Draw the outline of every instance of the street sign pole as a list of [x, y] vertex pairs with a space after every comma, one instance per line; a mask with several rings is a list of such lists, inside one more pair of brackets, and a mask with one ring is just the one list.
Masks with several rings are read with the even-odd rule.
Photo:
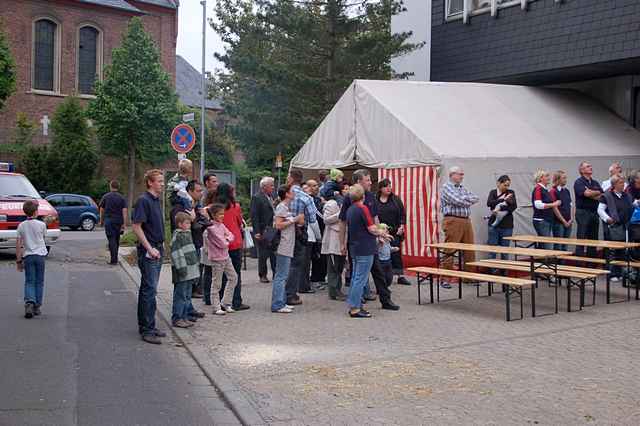
[[201, 133], [200, 137], [201, 145], [200, 168], [200, 182], [203, 182], [205, 163], [205, 104], [207, 96], [206, 89], [205, 64], [206, 33], [206, 0], [202, 0], [201, 4], [203, 8], [202, 35], [202, 94], [201, 117]]

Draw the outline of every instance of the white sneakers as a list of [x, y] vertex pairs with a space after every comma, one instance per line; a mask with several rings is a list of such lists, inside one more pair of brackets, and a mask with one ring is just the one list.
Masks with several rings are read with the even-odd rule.
[[213, 313], [216, 315], [226, 315], [226, 313], [232, 313], [237, 312], [229, 305], [220, 305], [220, 307]]
[[289, 314], [287, 313], [292, 313], [293, 311], [292, 307], [284, 305], [286, 306], [278, 310], [273, 312], [278, 313], [284, 313]]

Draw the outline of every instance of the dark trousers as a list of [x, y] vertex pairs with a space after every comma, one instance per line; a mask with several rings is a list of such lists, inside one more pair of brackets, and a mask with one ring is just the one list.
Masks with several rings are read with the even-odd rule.
[[[371, 270], [371, 275], [373, 279], [380, 302], [384, 304], [391, 301], [391, 292], [389, 286], [391, 280], [387, 281], [386, 276], [381, 263], [377, 255], [375, 254], [373, 264]], [[391, 267], [390, 261], [388, 266]], [[391, 277], [392, 280], [393, 273]]]
[[383, 274], [387, 288], [392, 284], [394, 274], [393, 269], [393, 264], [391, 259], [387, 260], [379, 260], [381, 270]]
[[306, 290], [310, 289], [309, 277], [310, 261], [310, 254], [309, 245], [307, 242], [296, 239], [294, 247], [294, 251], [286, 286], [287, 299], [296, 298], [299, 290]]
[[268, 273], [267, 261], [268, 259], [270, 264], [272, 273], [272, 277], [275, 276], [276, 266], [276, 254], [268, 247], [261, 241], [257, 241], [256, 247], [258, 254], [258, 274], [260, 278], [266, 278]]
[[122, 223], [114, 222], [106, 218], [104, 226], [106, 236], [108, 241], [108, 245], [110, 254], [110, 263], [118, 263], [118, 253], [120, 241], [120, 232], [122, 227]]
[[[234, 289], [232, 305], [233, 309], [241, 306], [243, 301], [241, 295], [241, 278], [242, 256], [242, 249], [238, 249], [229, 251], [229, 256], [231, 260], [238, 277], [238, 282]], [[227, 282], [227, 278], [225, 274], [223, 274], [221, 288], [219, 294], [220, 300], [222, 300], [226, 286]]]
[[334, 297], [340, 293], [342, 288], [342, 273], [344, 268], [345, 260], [345, 256], [338, 255], [332, 254], [325, 255], [327, 262], [327, 280], [328, 284], [329, 296]]
[[311, 277], [309, 281], [318, 283], [319, 282], [325, 282], [327, 273], [327, 262], [326, 255], [321, 254], [322, 242], [316, 242], [312, 244], [311, 251]]
[[[399, 250], [391, 253], [391, 262], [394, 275], [402, 276], [404, 273], [403, 268], [402, 254], [401, 250]], [[391, 243], [391, 247], [396, 247], [400, 248], [402, 243], [401, 239], [396, 235]]]
[[209, 265], [201, 265], [202, 267], [201, 280], [201, 284], [203, 292], [203, 300], [206, 305], [211, 305], [211, 298], [212, 276], [212, 267]]
[[137, 250], [138, 264], [141, 274], [141, 278], [138, 299], [138, 310], [137, 308], [139, 333], [143, 335], [150, 335], [154, 333], [156, 329], [155, 319], [156, 309], [156, 297], [159, 278], [162, 265], [163, 251], [161, 247], [158, 248], [160, 255], [160, 259], [151, 259], [146, 257], [146, 251], [139, 246]]
[[[575, 217], [577, 224], [577, 231], [576, 235], [577, 239], [585, 239], [598, 240], [599, 234], [599, 219], [597, 212], [581, 209], [576, 209]], [[597, 252], [595, 247], [588, 247], [586, 252], [588, 257], [596, 257]], [[576, 256], [584, 256], [585, 251], [583, 246], [576, 246]]]

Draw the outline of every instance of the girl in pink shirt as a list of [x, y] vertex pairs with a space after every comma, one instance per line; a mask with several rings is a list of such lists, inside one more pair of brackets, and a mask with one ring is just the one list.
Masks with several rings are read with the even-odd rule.
[[[233, 289], [237, 283], [238, 278], [229, 255], [229, 247], [233, 242], [235, 238], [233, 234], [224, 224], [225, 208], [222, 204], [213, 204], [209, 209], [209, 215], [213, 220], [211, 226], [207, 228], [207, 237], [206, 241], [208, 257], [212, 264], [212, 285], [213, 287], [211, 292], [213, 309], [216, 315], [223, 315], [234, 311], [230, 303]], [[224, 290], [222, 300], [219, 299], [219, 292], [222, 286], [222, 277], [224, 273], [227, 277], [228, 282]]]

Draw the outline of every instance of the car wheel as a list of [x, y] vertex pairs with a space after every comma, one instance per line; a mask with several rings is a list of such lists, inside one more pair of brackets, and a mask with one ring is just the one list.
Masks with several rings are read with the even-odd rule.
[[88, 217], [81, 220], [81, 226], [82, 230], [87, 231], [92, 231], [95, 227], [96, 223], [94, 219]]

